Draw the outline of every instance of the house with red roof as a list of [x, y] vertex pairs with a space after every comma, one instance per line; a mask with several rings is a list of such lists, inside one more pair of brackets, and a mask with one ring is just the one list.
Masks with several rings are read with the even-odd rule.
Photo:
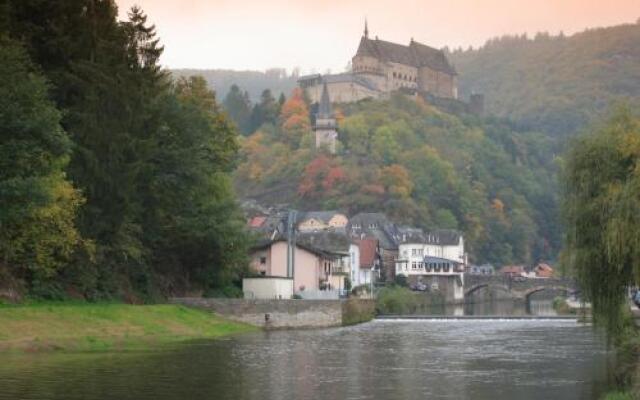
[[553, 275], [554, 271], [552, 267], [545, 263], [539, 263], [534, 269], [535, 274], [537, 278], [551, 278]]
[[359, 260], [352, 260], [352, 265], [351, 276], [352, 286], [367, 285], [372, 283], [375, 279], [380, 269], [380, 260], [379, 243], [377, 239], [373, 238], [364, 238], [362, 239], [355, 239], [354, 242], [358, 249]]

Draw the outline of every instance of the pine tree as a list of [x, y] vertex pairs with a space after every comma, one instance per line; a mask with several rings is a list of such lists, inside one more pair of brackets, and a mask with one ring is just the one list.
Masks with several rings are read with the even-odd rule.
[[231, 86], [229, 93], [226, 96], [223, 103], [225, 109], [230, 117], [235, 123], [241, 133], [246, 134], [250, 133], [251, 123], [251, 105], [247, 91], [243, 92], [236, 84]]

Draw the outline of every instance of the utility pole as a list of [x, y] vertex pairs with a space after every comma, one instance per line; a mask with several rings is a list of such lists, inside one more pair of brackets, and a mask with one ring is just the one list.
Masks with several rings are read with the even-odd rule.
[[295, 248], [296, 244], [295, 231], [295, 221], [297, 213], [295, 210], [289, 210], [287, 220], [287, 278], [294, 278], [295, 262]]

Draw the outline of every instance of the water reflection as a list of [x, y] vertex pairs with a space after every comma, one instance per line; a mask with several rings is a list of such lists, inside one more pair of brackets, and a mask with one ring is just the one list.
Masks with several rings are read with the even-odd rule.
[[149, 400], [188, 399], [413, 399], [438, 398], [491, 400], [514, 399], [596, 399], [603, 389], [606, 375], [607, 355], [602, 339], [590, 328], [570, 321], [380, 321], [349, 328], [307, 331], [263, 332], [214, 341], [188, 344], [151, 352], [104, 354], [0, 355], [0, 400], [133, 399]]

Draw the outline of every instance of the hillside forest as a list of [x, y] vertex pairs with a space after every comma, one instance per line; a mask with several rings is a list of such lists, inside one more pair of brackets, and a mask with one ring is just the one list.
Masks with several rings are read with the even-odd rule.
[[235, 174], [236, 186], [239, 194], [265, 204], [288, 204], [301, 209], [338, 209], [349, 213], [381, 211], [398, 223], [427, 228], [448, 228], [464, 230], [467, 247], [477, 262], [509, 263], [554, 258], [560, 244], [555, 183], [556, 163], [552, 141], [541, 134], [516, 132], [505, 122], [471, 116], [456, 116], [437, 110], [418, 98], [398, 94], [387, 100], [365, 100], [358, 103], [337, 106], [340, 145], [335, 156], [316, 148], [308, 104], [299, 88], [283, 104], [277, 119], [264, 122], [257, 131], [242, 140], [241, 159]]

